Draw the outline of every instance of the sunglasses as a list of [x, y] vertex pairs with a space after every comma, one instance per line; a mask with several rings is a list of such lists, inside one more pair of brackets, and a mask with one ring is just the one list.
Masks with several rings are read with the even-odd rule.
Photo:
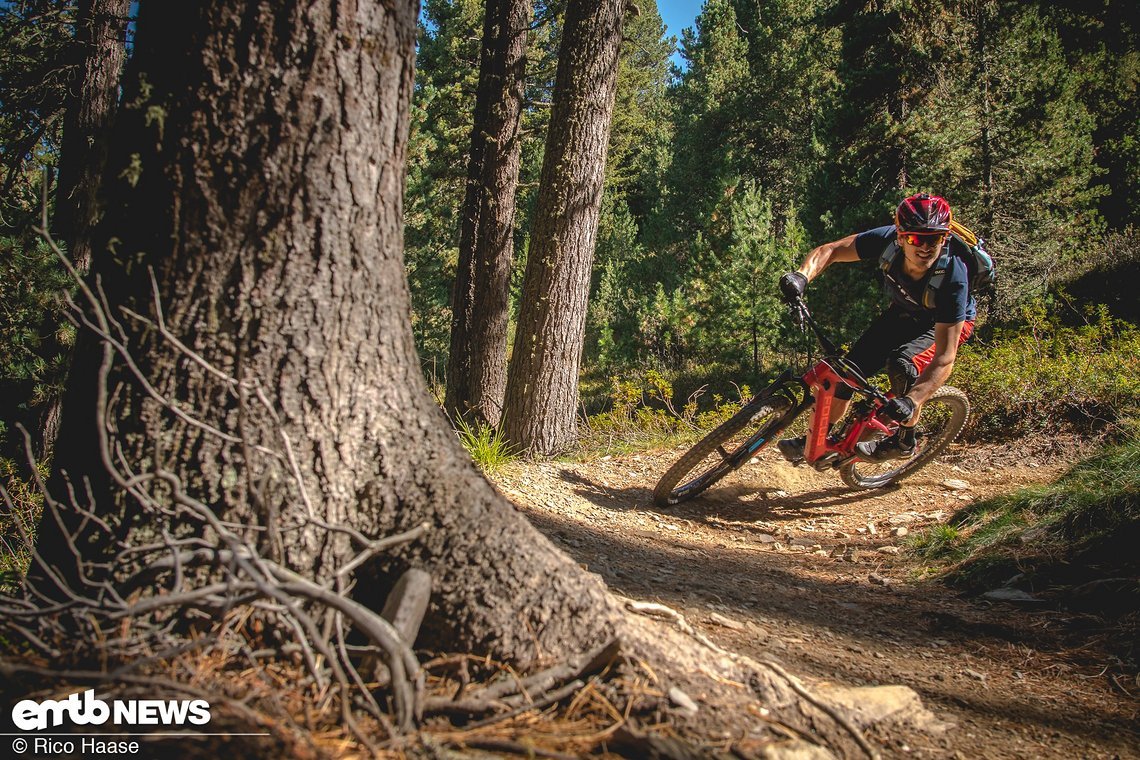
[[918, 247], [933, 247], [944, 241], [946, 237], [945, 233], [912, 233], [901, 233], [900, 237], [905, 242], [910, 245]]

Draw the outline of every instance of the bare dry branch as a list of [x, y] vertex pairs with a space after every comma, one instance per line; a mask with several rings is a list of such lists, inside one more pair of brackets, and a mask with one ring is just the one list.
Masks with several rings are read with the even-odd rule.
[[[167, 329], [153, 271], [154, 320], [124, 309], [124, 317], [150, 330], [171, 349], [218, 380], [239, 405], [252, 405], [277, 427], [275, 441], [251, 441], [244, 433], [222, 430], [157, 391], [131, 353], [129, 333], [113, 314], [98, 279], [87, 285], [50, 236], [45, 218], [40, 234], [76, 283], [84, 309], [71, 302], [73, 320], [101, 340], [103, 360], [95, 378], [100, 460], [122, 497], [134, 503], [149, 523], [142, 532], [97, 500], [89, 483], [61, 477], [65, 494], [53, 495], [37, 475], [33, 484], [44, 497], [44, 514], [59, 533], [71, 570], [63, 571], [32, 549], [37, 572], [24, 582], [20, 597], [0, 597], [0, 632], [19, 641], [47, 662], [65, 656], [59, 642], [77, 640], [91, 645], [93, 652], [67, 652], [68, 662], [97, 661], [118, 664], [96, 671], [77, 667], [53, 672], [62, 679], [98, 681], [138, 679], [132, 674], [198, 649], [221, 652], [263, 668], [273, 659], [301, 658], [318, 703], [335, 699], [345, 724], [374, 755], [378, 747], [354, 715], [360, 705], [392, 737], [410, 731], [422, 710], [424, 677], [414, 653], [389, 621], [349, 597], [352, 574], [378, 555], [419, 539], [430, 527], [425, 524], [393, 536], [366, 536], [350, 525], [330, 524], [318, 517], [289, 437], [263, 389], [255, 381], [241, 380], [215, 367]], [[195, 496], [177, 474], [160, 466], [159, 451], [145, 462], [134, 462], [117, 439], [117, 406], [123, 386], [110, 384], [114, 368], [122, 369], [143, 394], [179, 421], [225, 444], [243, 446], [247, 462], [254, 451], [283, 466], [302, 516], [296, 525], [247, 525], [225, 521], [218, 510]], [[358, 552], [321, 583], [286, 568], [272, 549], [283, 531], [305, 530], [346, 535]], [[392, 723], [357, 668], [371, 656], [384, 661], [391, 676], [387, 683], [397, 712]], [[252, 620], [263, 621], [255, 629], [279, 631], [285, 640], [254, 650], [249, 646]], [[0, 659], [0, 674], [49, 671]], [[363, 636], [367, 644], [348, 647], [346, 635], [350, 628]], [[100, 537], [98, 553], [85, 551], [90, 534]], [[0, 497], [9, 512], [15, 511], [10, 495], [0, 487]], [[255, 547], [248, 536], [278, 536]], [[20, 540], [31, 548], [32, 537], [18, 524]], [[258, 551], [268, 545], [270, 557]]]

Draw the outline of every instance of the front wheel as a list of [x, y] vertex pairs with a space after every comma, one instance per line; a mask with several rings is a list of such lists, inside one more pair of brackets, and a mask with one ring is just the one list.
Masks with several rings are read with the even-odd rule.
[[775, 389], [760, 394], [732, 417], [716, 428], [684, 454], [661, 478], [654, 491], [654, 504], [661, 508], [675, 505], [693, 498], [736, 469], [792, 421], [795, 415], [792, 396]]
[[924, 404], [919, 422], [916, 428], [916, 451], [910, 458], [879, 463], [857, 460], [849, 461], [839, 469], [843, 480], [849, 487], [867, 489], [882, 488], [909, 476], [930, 462], [958, 436], [968, 419], [969, 409], [968, 399], [962, 391], [950, 386], [943, 386]]

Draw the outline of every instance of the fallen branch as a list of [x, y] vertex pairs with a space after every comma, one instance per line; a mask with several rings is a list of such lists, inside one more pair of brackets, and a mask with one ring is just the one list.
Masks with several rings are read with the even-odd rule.
[[571, 679], [579, 682], [609, 666], [617, 657], [621, 648], [621, 640], [615, 637], [601, 647], [573, 658], [569, 662], [560, 664], [523, 678], [506, 678], [479, 689], [467, 693], [463, 699], [437, 697], [425, 700], [424, 709], [425, 713], [442, 713], [454, 715], [477, 715], [504, 708], [511, 709], [532, 707], [536, 701], [532, 695], [539, 695], [538, 701], [555, 686]]
[[551, 692], [532, 702], [521, 706], [513, 710], [478, 721], [469, 725], [468, 728], [473, 729], [482, 727], [503, 721], [532, 710], [539, 710], [564, 699], [585, 686], [585, 682], [581, 680], [574, 680], [561, 688]]

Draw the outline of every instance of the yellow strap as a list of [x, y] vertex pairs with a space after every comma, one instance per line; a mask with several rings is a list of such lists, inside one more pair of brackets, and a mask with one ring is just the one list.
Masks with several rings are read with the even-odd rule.
[[975, 246], [978, 242], [978, 237], [970, 230], [955, 220], [951, 220], [950, 225], [950, 231], [969, 246]]

